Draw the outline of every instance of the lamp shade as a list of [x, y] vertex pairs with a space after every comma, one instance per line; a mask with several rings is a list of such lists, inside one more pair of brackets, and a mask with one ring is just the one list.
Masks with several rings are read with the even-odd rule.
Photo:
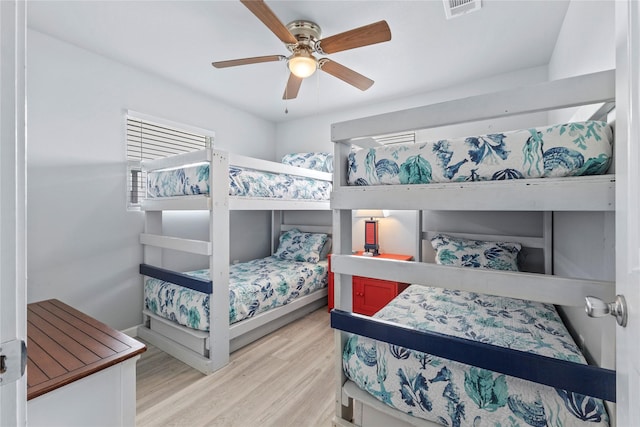
[[365, 217], [372, 218], [377, 218], [388, 217], [389, 215], [389, 211], [387, 210], [356, 210], [355, 213], [355, 217], [361, 218]]

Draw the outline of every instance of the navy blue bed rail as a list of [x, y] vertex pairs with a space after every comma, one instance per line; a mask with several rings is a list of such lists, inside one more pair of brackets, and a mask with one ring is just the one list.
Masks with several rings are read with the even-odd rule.
[[208, 294], [212, 293], [212, 280], [205, 280], [182, 273], [169, 270], [145, 264], [140, 264], [139, 270], [140, 274], [176, 284], [201, 292]]
[[345, 311], [334, 309], [331, 313], [331, 327], [336, 329], [452, 360], [557, 388], [613, 402], [616, 402], [616, 373], [612, 370], [562, 360], [478, 342], [429, 331], [419, 331], [406, 326]]

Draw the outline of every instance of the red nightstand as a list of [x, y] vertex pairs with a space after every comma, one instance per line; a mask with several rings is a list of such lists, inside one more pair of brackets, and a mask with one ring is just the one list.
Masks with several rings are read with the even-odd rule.
[[[353, 312], [366, 315], [372, 315], [378, 311], [400, 293], [410, 285], [410, 284], [358, 276], [353, 276], [352, 281], [353, 295]], [[377, 258], [391, 259], [405, 261], [411, 261], [414, 256], [401, 254], [380, 254]], [[329, 278], [328, 301], [329, 311], [333, 308], [334, 295], [333, 286], [333, 273], [329, 272]], [[329, 269], [331, 269], [331, 257], [329, 254]], [[358, 252], [357, 255], [362, 255], [362, 252]]]

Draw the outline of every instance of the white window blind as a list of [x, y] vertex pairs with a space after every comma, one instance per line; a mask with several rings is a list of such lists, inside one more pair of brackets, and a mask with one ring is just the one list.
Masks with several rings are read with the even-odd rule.
[[404, 143], [415, 143], [416, 137], [416, 132], [405, 132], [403, 133], [398, 133], [375, 137], [373, 139], [377, 142], [382, 145], [388, 145]]
[[129, 208], [136, 208], [140, 206], [140, 202], [146, 193], [146, 175], [141, 169], [140, 164], [141, 160], [152, 160], [178, 154], [201, 150], [211, 146], [213, 142], [213, 132], [209, 131], [191, 128], [187, 126], [182, 127], [178, 124], [166, 124], [129, 114], [126, 117], [126, 143], [128, 168], [127, 173], [127, 203]]

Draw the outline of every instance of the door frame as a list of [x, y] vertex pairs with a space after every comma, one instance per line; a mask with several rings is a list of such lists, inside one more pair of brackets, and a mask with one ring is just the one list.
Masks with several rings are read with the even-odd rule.
[[[26, 341], [26, 113], [25, 88], [26, 24], [25, 1], [19, 0], [4, 1], [0, 2], [0, 343], [16, 340]], [[19, 379], [0, 386], [0, 425], [26, 426], [26, 374]]]
[[637, 112], [640, 108], [640, 6], [637, 1], [617, 1], [615, 6], [616, 52], [616, 198], [616, 293], [625, 297], [628, 309], [628, 320], [627, 327], [616, 327], [616, 420], [618, 426], [640, 426], [640, 409], [637, 404], [640, 400], [640, 377], [639, 373], [640, 359], [640, 328], [638, 324], [640, 313], [640, 233], [638, 217], [640, 213], [640, 172], [637, 166], [640, 161], [640, 117]]

